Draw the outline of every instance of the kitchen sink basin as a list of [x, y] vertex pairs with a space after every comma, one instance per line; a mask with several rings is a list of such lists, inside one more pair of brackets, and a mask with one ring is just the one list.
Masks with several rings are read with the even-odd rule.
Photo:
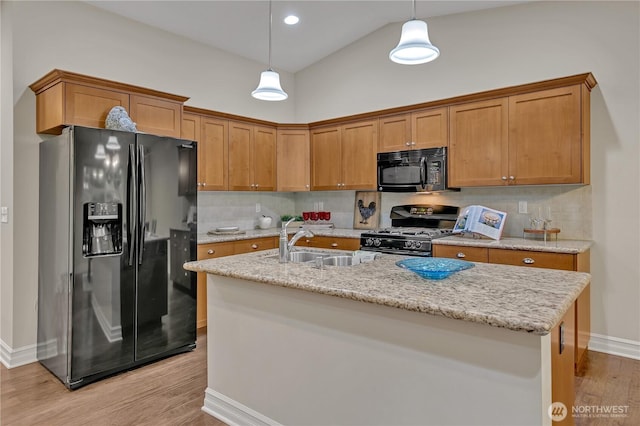
[[295, 251], [289, 253], [289, 258], [292, 263], [314, 262], [318, 257], [325, 258], [331, 255], [327, 253], [310, 252], [302, 251]]
[[323, 264], [327, 266], [350, 266], [354, 264], [354, 256], [331, 256], [323, 259]]

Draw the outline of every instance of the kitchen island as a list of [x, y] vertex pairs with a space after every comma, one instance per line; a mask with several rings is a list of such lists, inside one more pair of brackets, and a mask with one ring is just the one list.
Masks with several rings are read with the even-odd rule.
[[228, 423], [298, 424], [551, 424], [547, 411], [551, 401], [553, 333], [591, 279], [587, 273], [479, 263], [442, 281], [429, 281], [394, 265], [402, 256], [380, 255], [375, 261], [347, 267], [316, 268], [303, 264], [279, 264], [275, 250], [188, 263], [184, 268], [208, 274], [208, 382], [203, 409]]

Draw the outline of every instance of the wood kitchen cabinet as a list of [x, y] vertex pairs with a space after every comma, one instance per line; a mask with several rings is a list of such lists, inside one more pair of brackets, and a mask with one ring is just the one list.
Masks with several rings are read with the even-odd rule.
[[238, 191], [275, 191], [276, 187], [276, 128], [233, 121], [229, 122], [229, 190]]
[[456, 105], [449, 107], [450, 122], [449, 185], [455, 187], [552, 184], [588, 184], [590, 180], [590, 86], [586, 84], [575, 85]]
[[444, 147], [448, 147], [448, 108], [442, 107], [421, 110], [402, 114], [379, 117], [379, 133], [378, 152], [388, 152], [405, 150]]
[[163, 136], [180, 137], [181, 129], [183, 103], [189, 98], [117, 82], [55, 69], [30, 86], [36, 95], [36, 133], [60, 134], [63, 128], [70, 125], [76, 125], [100, 128], [104, 128], [107, 115], [114, 106], [124, 106], [139, 131]]
[[[498, 249], [482, 247], [473, 247], [462, 245], [449, 245], [433, 244], [433, 255], [437, 257], [456, 258], [474, 262], [484, 262], [536, 268], [557, 269], [584, 272], [590, 272], [590, 254], [588, 250], [578, 254], [533, 251], [525, 250]], [[577, 299], [575, 305], [575, 325], [576, 329], [574, 345], [574, 365], [576, 371], [580, 370], [584, 361], [590, 337], [590, 285], [588, 285]]]
[[206, 114], [198, 114], [190, 112], [184, 112], [183, 117], [181, 138], [198, 141], [197, 168], [197, 191], [216, 191], [228, 189], [228, 120], [219, 119]]
[[573, 303], [560, 321], [550, 332], [551, 348], [551, 391], [552, 402], [561, 402], [567, 407], [568, 413], [564, 420], [560, 422], [553, 421], [553, 425], [573, 425], [574, 421], [571, 412], [575, 399], [575, 381], [574, 376], [571, 372], [574, 365], [576, 333], [576, 318], [575, 303]]
[[277, 191], [301, 192], [310, 190], [310, 142], [309, 129], [293, 127], [295, 128], [278, 127], [277, 132]]
[[508, 171], [508, 98], [499, 98], [489, 100], [474, 102], [449, 107], [450, 126], [449, 135], [449, 186], [454, 187], [483, 186], [495, 186], [504, 184]]
[[301, 238], [295, 245], [298, 246], [341, 250], [358, 250], [360, 247], [360, 239], [358, 238], [339, 237], [321, 236], [316, 236], [312, 238]]
[[376, 171], [377, 157], [377, 134], [378, 124], [377, 120], [365, 120], [337, 126], [311, 129], [311, 190], [357, 189], [368, 189], [375, 190], [377, 181]]
[[[278, 237], [263, 237], [260, 238], [221, 242], [217, 243], [201, 244], [197, 245], [197, 260], [203, 260], [251, 252], [276, 248], [278, 244]], [[207, 323], [207, 273], [197, 273], [197, 312], [196, 316], [197, 328], [206, 327]]]

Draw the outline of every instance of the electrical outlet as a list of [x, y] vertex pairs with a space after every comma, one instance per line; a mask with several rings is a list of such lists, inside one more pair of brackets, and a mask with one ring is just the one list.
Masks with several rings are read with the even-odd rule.
[[3, 205], [0, 209], [0, 222], [3, 223], [8, 223], [8, 207], [4, 206]]
[[523, 214], [527, 214], [528, 212], [528, 210], [527, 201], [519, 201], [518, 204], [518, 213]]
[[256, 203], [255, 209], [256, 213], [260, 213], [261, 211], [261, 205], [260, 203]]

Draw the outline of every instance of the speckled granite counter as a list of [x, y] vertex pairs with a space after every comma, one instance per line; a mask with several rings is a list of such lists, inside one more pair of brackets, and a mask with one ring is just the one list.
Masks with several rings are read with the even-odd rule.
[[543, 335], [549, 333], [590, 281], [590, 275], [585, 273], [493, 264], [478, 263], [471, 269], [457, 273], [446, 279], [438, 281], [424, 280], [411, 272], [400, 268], [394, 264], [404, 256], [380, 255], [375, 261], [348, 267], [326, 267], [320, 270], [306, 264], [279, 264], [276, 249], [260, 252], [187, 263], [185, 269], [318, 293], [441, 316]]
[[455, 245], [475, 247], [481, 247], [502, 249], [521, 250], [576, 254], [585, 252], [592, 246], [592, 241], [576, 240], [567, 240], [547, 241], [509, 237], [498, 240], [485, 239], [456, 236], [450, 236], [443, 238], [439, 238], [432, 241], [432, 245]]
[[[247, 230], [240, 234], [212, 235], [205, 233], [199, 233], [197, 236], [197, 244], [205, 244], [258, 238], [265, 237], [275, 237], [279, 236], [280, 228], [271, 228], [265, 230], [259, 229]], [[353, 238], [360, 238], [360, 234], [365, 231], [363, 230], [334, 228], [332, 229], [312, 229], [312, 231], [315, 235], [322, 236], [336, 237]], [[288, 233], [292, 234], [298, 231], [298, 228], [288, 229]]]

